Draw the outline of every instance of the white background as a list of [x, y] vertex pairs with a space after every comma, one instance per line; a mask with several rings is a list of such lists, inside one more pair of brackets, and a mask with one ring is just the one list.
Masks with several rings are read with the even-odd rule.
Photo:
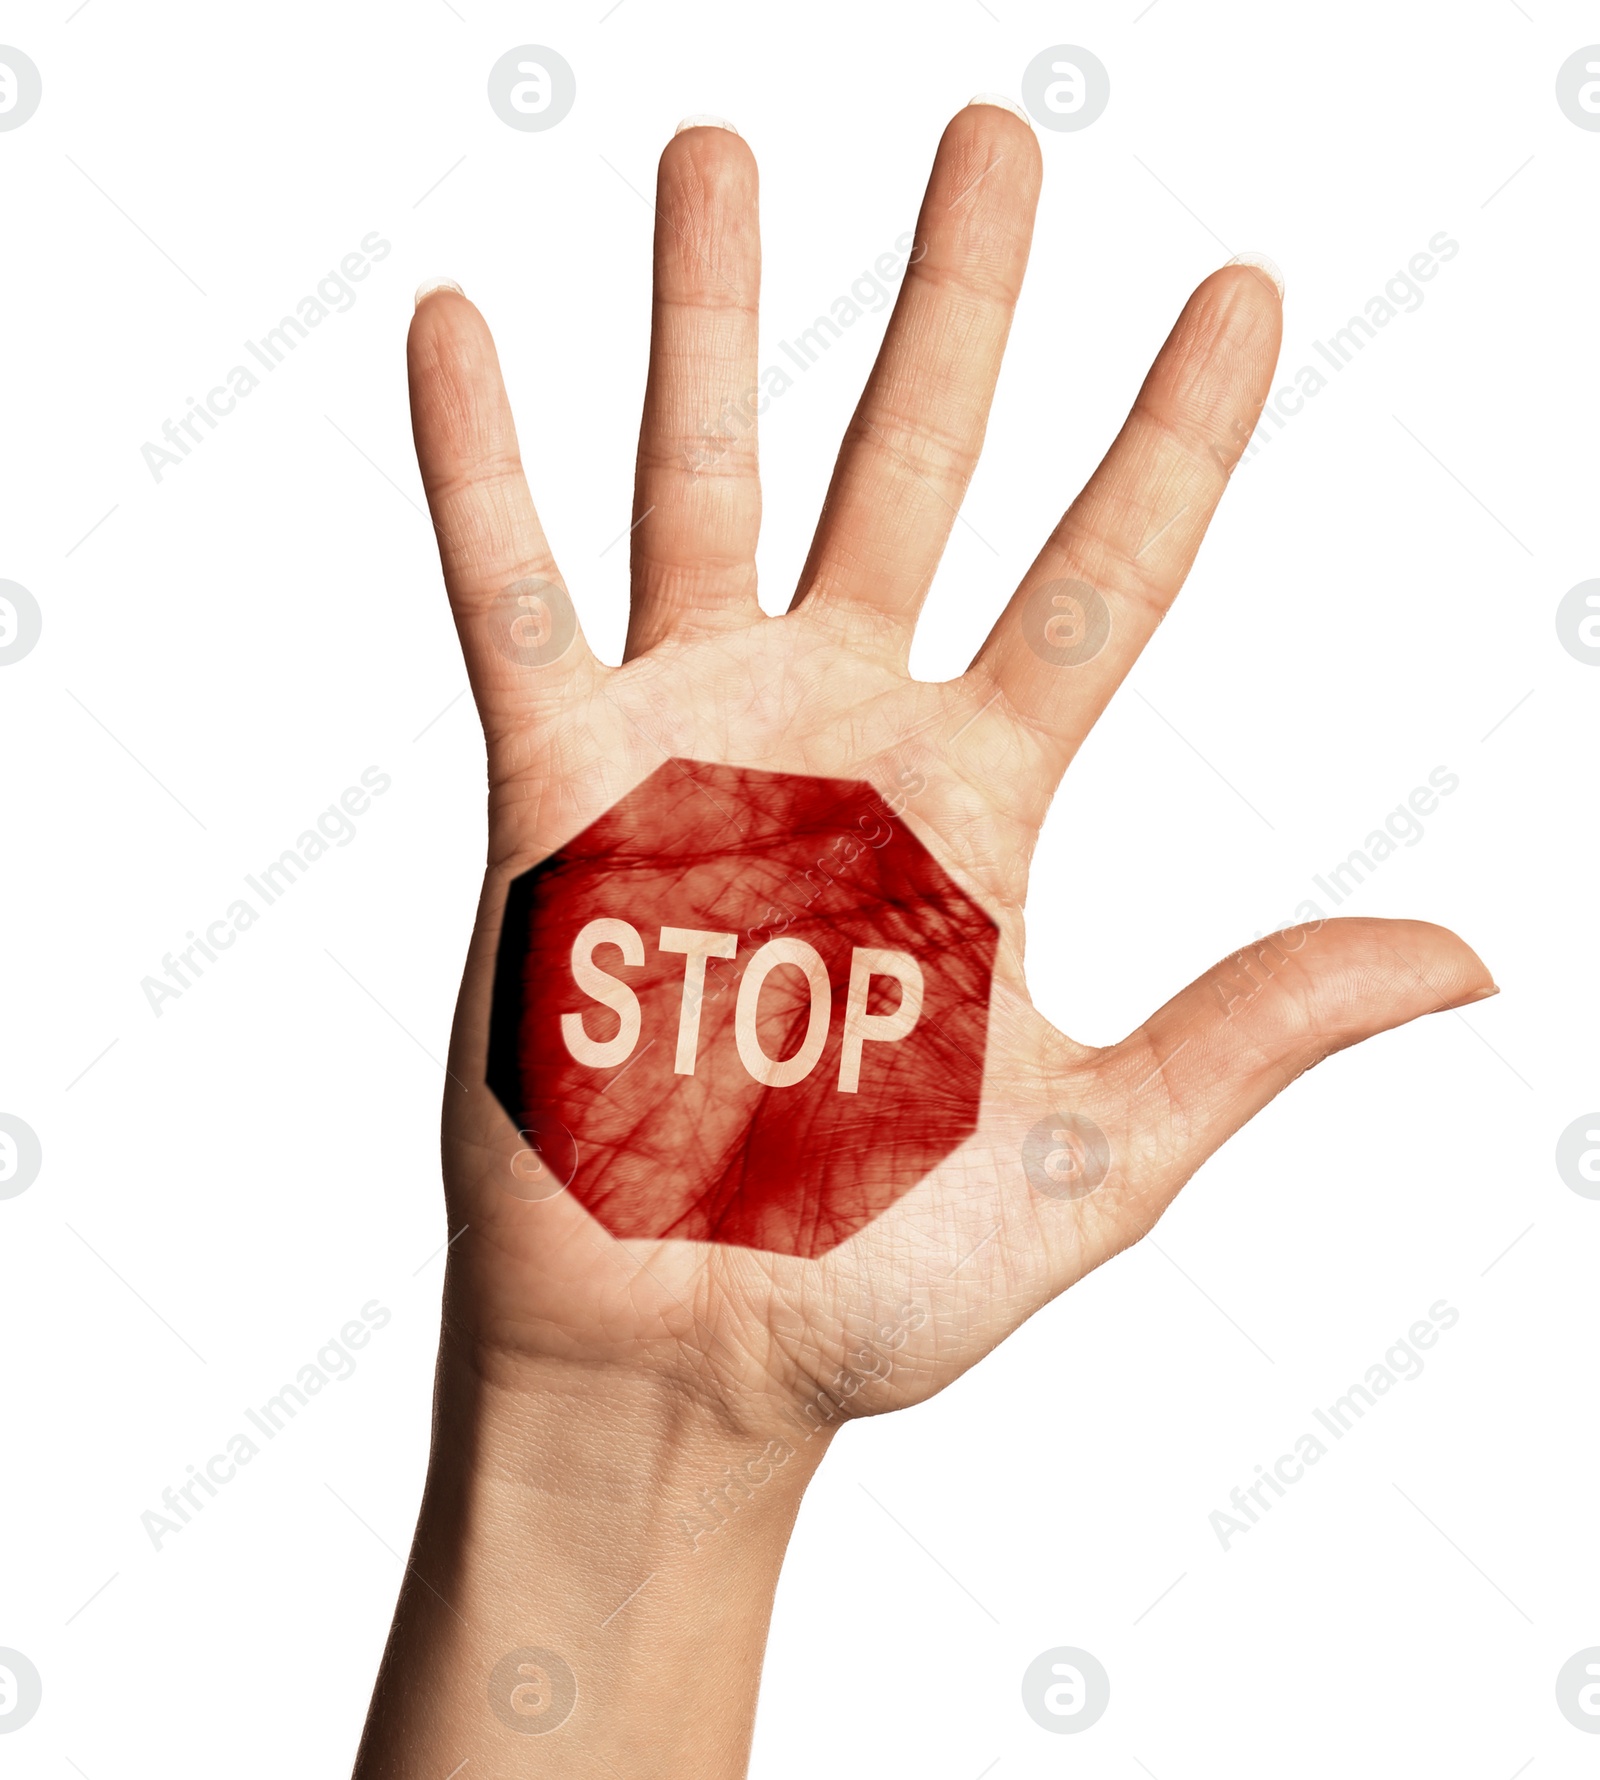
[[[755, 1775], [1108, 1776], [1593, 1773], [1600, 1748], [1556, 1711], [1556, 1669], [1600, 1636], [1595, 1486], [1600, 1209], [1558, 1178], [1556, 1137], [1600, 1102], [1593, 1027], [1596, 707], [1600, 676], [1558, 646], [1555, 604], [1595, 568], [1594, 202], [1600, 143], [1556, 107], [1556, 68], [1600, 33], [1596, 9], [1559, 0], [1326, 8], [1195, 0], [764, 7], [640, 0], [531, 7], [472, 0], [268, 9], [56, 0], [0, 6], [0, 34], [41, 66], [43, 106], [0, 144], [0, 571], [40, 601], [43, 641], [0, 677], [6, 852], [0, 1106], [39, 1132], [45, 1166], [31, 1190], [0, 1205], [0, 1641], [38, 1664], [45, 1706], [0, 1752], [17, 1777], [344, 1773], [353, 1752], [420, 1493], [443, 1237], [436, 1150], [439, 1067], [483, 858], [482, 751], [410, 453], [402, 341], [419, 280], [456, 277], [495, 326], [537, 500], [595, 647], [616, 660], [624, 627], [631, 464], [646, 352], [654, 160], [682, 114], [725, 113], [761, 160], [764, 365], [912, 223], [939, 129], [976, 89], [1013, 93], [1039, 49], [1083, 43], [1111, 70], [1110, 108], [1082, 133], [1041, 133], [1046, 175], [1035, 251], [982, 464], [931, 599], [914, 663], [929, 678], [957, 672], [1114, 429], [1187, 291], [1233, 251], [1267, 251], [1288, 276], [1282, 382], [1442, 229], [1461, 251], [1403, 314], [1238, 473], [1187, 592], [1081, 757], [1052, 815], [1032, 881], [1030, 970], [1038, 1000], [1076, 1038], [1110, 1041], [1216, 957], [1279, 922], [1438, 765], [1462, 784], [1345, 906], [1451, 924], [1489, 961], [1504, 995], [1341, 1055], [1295, 1086], [1197, 1177], [1151, 1241], [1085, 1281], [930, 1406], [845, 1433], [807, 1500], [779, 1597], [757, 1735]], [[882, 331], [883, 315], [861, 322], [763, 418], [765, 602], [786, 604], [843, 427]], [[338, 1383], [157, 1554], [139, 1519], [370, 1299], [394, 1318]], [[330, 855], [159, 1020], [139, 984], [372, 764], [394, 783]], [[1405, 1383], [1227, 1554], [1207, 1520], [1441, 1297], [1461, 1320]], [[158, 485], [139, 450], [373, 229], [394, 249], [336, 315]], [[1087, 1647], [1111, 1672], [1111, 1710], [1083, 1736], [1051, 1737], [1022, 1711], [1021, 1671], [1052, 1645]], [[508, 130], [485, 101], [489, 65], [526, 42], [557, 47], [578, 74], [573, 113], [547, 134]]]

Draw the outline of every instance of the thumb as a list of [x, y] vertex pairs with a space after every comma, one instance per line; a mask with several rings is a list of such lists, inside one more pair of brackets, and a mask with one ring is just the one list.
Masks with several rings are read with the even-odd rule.
[[1456, 1008], [1499, 992], [1484, 964], [1466, 944], [1447, 929], [1423, 922], [1346, 918], [1283, 929], [1226, 958], [1177, 995], [1105, 1057], [1103, 1064], [1123, 1076], [1140, 1145], [1155, 1153], [1163, 1203], [1202, 1162], [1296, 1077], [1334, 1052], [1429, 1013]]

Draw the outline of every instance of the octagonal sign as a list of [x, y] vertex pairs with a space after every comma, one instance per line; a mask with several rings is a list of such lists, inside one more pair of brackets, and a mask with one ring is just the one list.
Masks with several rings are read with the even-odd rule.
[[976, 1129], [997, 928], [904, 824], [904, 794], [886, 797], [866, 783], [670, 759], [577, 837], [510, 885], [496, 968], [486, 1080], [507, 1112], [592, 1215], [617, 1237], [697, 1239], [814, 1258], [846, 1240], [907, 1192]]

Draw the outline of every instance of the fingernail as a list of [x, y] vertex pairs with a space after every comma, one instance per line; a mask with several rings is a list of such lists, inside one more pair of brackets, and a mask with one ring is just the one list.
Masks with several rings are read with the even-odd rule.
[[1005, 109], [1023, 121], [1031, 130], [1033, 126], [1032, 121], [1025, 109], [1016, 101], [1004, 95], [992, 93], [981, 93], [973, 96], [968, 102], [968, 107], [979, 105], [988, 105]]
[[1477, 991], [1469, 998], [1469, 1002], [1475, 1002], [1494, 997], [1501, 993], [1499, 985], [1491, 983], [1488, 987]]
[[430, 296], [440, 291], [447, 291], [459, 294], [464, 294], [460, 284], [448, 279], [426, 280], [417, 287], [414, 298], [414, 307], [418, 307]]
[[737, 136], [739, 132], [733, 124], [724, 118], [709, 114], [694, 114], [684, 118], [675, 128], [674, 136], [695, 128], [716, 128], [725, 130]]
[[1262, 273], [1270, 279], [1280, 299], [1285, 295], [1285, 281], [1279, 266], [1267, 255], [1256, 253], [1243, 253], [1236, 256], [1226, 264], [1249, 267]]

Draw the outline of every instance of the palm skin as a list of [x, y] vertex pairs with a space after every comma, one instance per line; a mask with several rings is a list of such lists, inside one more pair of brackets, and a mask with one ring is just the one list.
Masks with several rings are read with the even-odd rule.
[[[1280, 329], [1278, 293], [1258, 270], [1228, 267], [1203, 283], [1182, 314], [1112, 451], [1056, 530], [967, 675], [943, 685], [912, 681], [905, 667], [912, 625], [976, 457], [1024, 264], [1039, 181], [1038, 149], [1026, 125], [993, 105], [958, 114], [941, 143], [895, 316], [843, 451], [793, 607], [771, 618], [756, 605], [754, 554], [760, 507], [752, 431], [708, 465], [694, 451], [704, 419], [756, 383], [755, 165], [740, 138], [714, 127], [680, 133], [663, 156], [658, 209], [655, 324], [635, 501], [633, 613], [626, 661], [608, 669], [577, 638], [558, 659], [527, 667], [492, 645], [507, 587], [530, 578], [560, 584], [525, 486], [491, 340], [475, 308], [448, 290], [420, 302], [409, 349], [419, 458], [488, 749], [491, 858], [452, 1041], [443, 1144], [451, 1233], [446, 1322], [485, 1376], [514, 1389], [521, 1374], [548, 1360], [660, 1380], [750, 1438], [792, 1433], [805, 1404], [814, 1422], [905, 1405], [938, 1391], [1054, 1295], [1146, 1232], [1196, 1166], [1286, 1083], [1328, 1053], [1406, 1020], [1494, 992], [1482, 963], [1454, 935], [1417, 922], [1335, 921], [1285, 936], [1248, 977], [1226, 960], [1119, 1044], [1093, 1051], [1061, 1034], [1031, 1007], [1022, 966], [1028, 861], [1059, 776], [1177, 592], [1266, 392]], [[906, 824], [1000, 927], [978, 1131], [860, 1232], [815, 1260], [705, 1242], [616, 1240], [568, 1193], [530, 1201], [513, 1188], [518, 1132], [484, 1082], [491, 981], [507, 884], [612, 806], [670, 756], [870, 783], [886, 792], [916, 776]], [[1096, 1191], [1072, 1199], [1039, 1192], [1022, 1165], [1027, 1133], [1062, 1113], [1088, 1118], [1109, 1139], [1110, 1169]], [[1029, 643], [1030, 593], [1062, 579], [1090, 583], [1106, 600], [1111, 634], [1092, 659], [1062, 667]]]

